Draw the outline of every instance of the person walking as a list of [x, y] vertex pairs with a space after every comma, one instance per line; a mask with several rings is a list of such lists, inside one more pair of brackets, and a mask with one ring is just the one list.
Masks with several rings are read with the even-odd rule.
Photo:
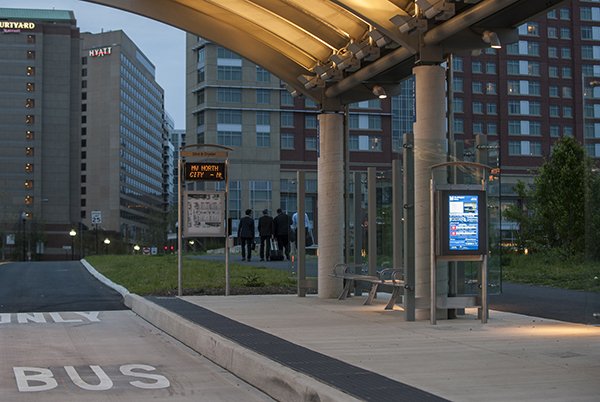
[[238, 226], [238, 237], [241, 243], [241, 247], [242, 261], [251, 261], [252, 248], [254, 241], [255, 230], [255, 226], [253, 218], [251, 217], [252, 211], [250, 208], [245, 211], [245, 216], [241, 218]]
[[270, 240], [273, 233], [273, 218], [269, 214], [268, 209], [264, 209], [263, 214], [258, 220], [258, 230], [260, 238], [260, 247], [259, 251], [260, 257], [260, 262], [265, 260], [270, 261]]
[[291, 218], [286, 214], [285, 214], [280, 207], [277, 211], [277, 216], [273, 220], [273, 235], [276, 239], [280, 250], [284, 251], [285, 256], [288, 261], [290, 258], [290, 251], [289, 234], [291, 230]]

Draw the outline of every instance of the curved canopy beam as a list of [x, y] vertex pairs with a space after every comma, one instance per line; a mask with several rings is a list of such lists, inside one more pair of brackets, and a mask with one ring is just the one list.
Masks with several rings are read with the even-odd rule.
[[216, 43], [261, 66], [285, 82], [290, 88], [319, 102], [345, 104], [374, 97], [371, 90], [374, 84], [382, 86], [388, 94], [395, 94], [400, 81], [408, 76], [414, 62], [440, 63], [448, 53], [487, 47], [481, 36], [484, 31], [495, 31], [504, 43], [515, 40], [516, 35], [506, 35], [524, 21], [559, 4], [562, 0], [533, 1], [527, 0], [222, 0], [83, 0], [135, 13], [176, 27]]

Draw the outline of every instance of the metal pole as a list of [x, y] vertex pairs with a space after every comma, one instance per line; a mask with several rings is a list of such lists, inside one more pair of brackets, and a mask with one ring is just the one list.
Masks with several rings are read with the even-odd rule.
[[230, 282], [229, 259], [229, 249], [230, 245], [229, 232], [228, 206], [229, 169], [229, 160], [228, 157], [225, 161], [226, 170], [225, 183], [225, 296], [229, 296], [230, 292]]
[[178, 161], [178, 198], [177, 202], [178, 208], [178, 220], [177, 237], [178, 235], [177, 243], [178, 251], [177, 249], [178, 262], [177, 260], [178, 274], [178, 296], [182, 296], [182, 225], [182, 181], [181, 176], [182, 174], [181, 169], [182, 171], [181, 147], [180, 149]]
[[392, 213], [393, 249], [393, 268], [397, 269], [403, 265], [403, 247], [402, 249], [403, 241], [402, 236], [403, 234], [402, 219], [403, 210], [402, 205], [402, 173], [400, 160], [396, 159], [392, 161], [392, 190], [393, 194]]
[[437, 294], [437, 266], [435, 250], [435, 217], [434, 219], [435, 209], [434, 207], [435, 185], [432, 177], [430, 180], [430, 268], [430, 317], [430, 323], [435, 326], [436, 322]]
[[299, 297], [305, 297], [306, 293], [305, 278], [306, 280], [305, 257], [305, 229], [306, 225], [304, 217], [305, 209], [305, 171], [297, 171], [297, 216], [296, 239], [298, 259], [297, 262], [298, 266], [297, 273], [297, 291]]
[[415, 272], [414, 235], [415, 231], [414, 226], [415, 222], [414, 217], [414, 169], [413, 138], [412, 134], [404, 134], [403, 139], [403, 166], [404, 170], [403, 193], [404, 222], [403, 223], [404, 275], [405, 283], [409, 286], [405, 291], [404, 302], [405, 314], [406, 321], [415, 321]]
[[369, 275], [376, 275], [377, 267], [377, 221], [376, 216], [377, 212], [376, 197], [376, 168], [372, 167], [368, 167], [367, 172], [368, 180], [367, 178], [368, 194], [368, 269]]

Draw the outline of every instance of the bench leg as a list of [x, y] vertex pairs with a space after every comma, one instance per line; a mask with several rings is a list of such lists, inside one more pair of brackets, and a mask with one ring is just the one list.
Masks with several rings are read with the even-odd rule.
[[390, 298], [385, 308], [385, 310], [393, 310], [394, 305], [395, 305], [398, 298], [400, 296], [401, 290], [399, 287], [394, 287]]
[[372, 304], [373, 299], [376, 297], [378, 286], [380, 284], [376, 283], [373, 283], [369, 292], [369, 294], [367, 298], [364, 303], [364, 305], [368, 305]]
[[338, 300], [342, 300], [346, 299], [349, 293], [352, 286], [353, 280], [345, 279], [344, 282], [344, 287], [339, 297], [338, 296]]

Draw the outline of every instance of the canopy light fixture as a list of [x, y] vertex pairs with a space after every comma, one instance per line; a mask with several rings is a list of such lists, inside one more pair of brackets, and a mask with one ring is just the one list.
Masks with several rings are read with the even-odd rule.
[[502, 46], [498, 36], [495, 32], [489, 31], [487, 30], [483, 32], [482, 36], [482, 40], [486, 43], [490, 44], [491, 47], [496, 49], [500, 49]]
[[387, 98], [387, 94], [383, 87], [379, 85], [375, 85], [372, 89], [373, 94], [377, 96], [380, 99], [385, 99]]

